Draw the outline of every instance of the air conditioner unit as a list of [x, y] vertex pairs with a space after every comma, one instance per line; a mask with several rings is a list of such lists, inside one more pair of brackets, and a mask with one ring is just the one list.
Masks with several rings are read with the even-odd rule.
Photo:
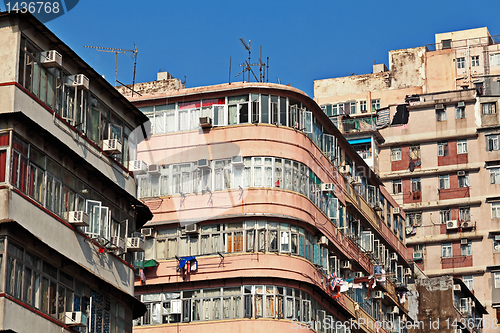
[[74, 226], [81, 227], [85, 227], [89, 225], [89, 216], [83, 211], [68, 211], [70, 212], [66, 212], [66, 218], [68, 222], [69, 223]]
[[144, 252], [145, 248], [145, 244], [143, 239], [141, 238], [143, 237], [128, 237], [127, 240], [127, 251], [132, 252]]
[[435, 107], [436, 110], [443, 110], [444, 108], [444, 104], [440, 103], [438, 104], [436, 104]]
[[458, 105], [456, 106], [461, 107], [465, 107], [465, 102], [461, 101], [463, 102], [458, 102]]
[[412, 274], [412, 272], [410, 268], [406, 268], [405, 271], [405, 276], [411, 276]]
[[327, 246], [328, 244], [328, 238], [325, 236], [321, 236], [320, 238], [319, 236], [318, 243], [318, 244]]
[[341, 261], [341, 267], [339, 268], [344, 269], [346, 269], [351, 270], [352, 268], [352, 266], [350, 262], [348, 261]]
[[154, 164], [152, 164], [148, 166], [148, 172], [149, 174], [158, 175], [162, 172], [161, 171], [160, 165]]
[[378, 201], [374, 203], [373, 204], [373, 209], [376, 211], [382, 211], [383, 209], [382, 203]]
[[461, 245], [468, 245], [468, 239], [464, 238], [465, 239], [461, 239]]
[[398, 260], [398, 256], [397, 253], [391, 253], [390, 258], [390, 260], [396, 261]]
[[500, 241], [500, 235], [495, 235], [494, 238], [495, 241]]
[[461, 286], [458, 284], [454, 284], [453, 286], [453, 290], [456, 291], [461, 291]]
[[461, 222], [460, 227], [464, 229], [470, 228], [474, 227], [473, 226], [472, 222], [468, 221], [463, 221], [465, 222]]
[[332, 183], [325, 183], [321, 184], [321, 191], [324, 192], [334, 192], [335, 189], [335, 185]]
[[85, 75], [81, 74], [76, 74], [78, 75], [71, 75], [67, 77], [68, 82], [67, 80], [69, 86], [77, 87], [81, 87], [87, 89], [89, 89], [89, 80]]
[[129, 171], [133, 172], [137, 172], [139, 174], [143, 174], [147, 172], [148, 170], [148, 166], [144, 161], [140, 160], [131, 160], [133, 161], [129, 161]]
[[450, 230], [451, 229], [457, 229], [458, 227], [458, 221], [456, 220], [451, 220], [446, 222], [446, 229]]
[[351, 181], [350, 181], [352, 185], [360, 185], [362, 184], [361, 179], [359, 176], [353, 176], [352, 178], [351, 176]]
[[383, 291], [379, 291], [381, 290], [377, 291], [372, 291], [371, 293], [371, 297], [374, 299], [383, 299], [384, 297]]
[[388, 313], [395, 314], [399, 314], [399, 307], [397, 306], [392, 306], [394, 307], [390, 307]]
[[393, 207], [393, 214], [401, 214], [401, 212], [400, 207]]
[[193, 223], [194, 224], [189, 224], [184, 227], [184, 231], [187, 233], [198, 233], [198, 228], [197, 224]]
[[237, 166], [244, 166], [243, 157], [240, 155], [235, 155], [237, 156], [232, 156], [232, 165]]
[[465, 176], [465, 171], [457, 171], [457, 176]]
[[344, 175], [350, 174], [351, 172], [351, 167], [348, 165], [343, 165], [345, 166], [340, 166], [339, 168], [339, 172]]
[[65, 324], [71, 326], [79, 326], [83, 327], [87, 326], [87, 317], [83, 312], [79, 311], [74, 311], [72, 312], [65, 312], [64, 321]]
[[208, 159], [199, 159], [197, 164], [198, 168], [210, 168], [210, 164]]
[[141, 231], [142, 236], [147, 237], [153, 237], [153, 228], [142, 228]]
[[51, 50], [49, 51], [45, 51], [41, 52], [41, 56], [40, 59], [42, 64], [46, 67], [62, 67], [62, 55], [55, 50]]
[[199, 124], [201, 128], [208, 128], [212, 127], [212, 121], [211, 117], [199, 117]]
[[113, 236], [110, 238], [110, 242], [108, 246], [106, 246], [110, 249], [124, 249], [125, 247], [125, 243], [123, 239], [121, 237], [117, 236]]
[[360, 278], [364, 276], [363, 272], [355, 272], [355, 276], [356, 278]]
[[120, 141], [117, 139], [109, 139], [107, 140], [103, 140], [103, 151], [106, 153], [113, 154], [117, 154], [121, 153], [122, 149], [122, 145]]

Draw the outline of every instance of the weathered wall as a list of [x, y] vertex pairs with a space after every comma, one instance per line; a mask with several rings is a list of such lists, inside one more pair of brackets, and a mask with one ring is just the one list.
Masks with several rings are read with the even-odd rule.
[[[143, 94], [153, 95], [162, 93], [167, 91], [185, 88], [179, 79], [170, 79], [166, 80], [162, 80], [149, 82], [137, 83], [134, 85], [133, 90], [138, 93], [142, 95]], [[126, 87], [132, 88], [132, 85], [128, 85], [127, 87], [123, 86], [115, 88], [122, 94], [127, 97], [132, 97], [132, 91]], [[138, 95], [135, 92], [134, 95]]]

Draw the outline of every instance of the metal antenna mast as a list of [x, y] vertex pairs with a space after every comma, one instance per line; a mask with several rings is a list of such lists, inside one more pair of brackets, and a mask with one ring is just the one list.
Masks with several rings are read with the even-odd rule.
[[[132, 57], [134, 57], [136, 62], [137, 54], [137, 48], [134, 43], [134, 50], [123, 49], [115, 48], [104, 47], [90, 46], [83, 46], [86, 48], [92, 48], [98, 50], [96, 51], [115, 53], [115, 82], [114, 86], [116, 87], [117, 79], [117, 54], [119, 53], [121, 54], [126, 52], [130, 52], [132, 53]], [[135, 84], [135, 68], [136, 64], [134, 64], [134, 76], [133, 80]]]
[[[259, 63], [251, 64], [251, 42], [249, 39], [248, 45], [243, 38], [240, 38], [240, 41], [244, 47], [248, 52], [248, 60], [238, 66], [243, 67], [242, 71], [236, 75], [236, 77], [243, 73], [243, 81], [244, 83], [245, 74], [248, 70], [248, 82], [250, 82], [250, 73], [252, 73], [254, 77], [257, 82], [264, 82], [265, 76], [265, 70], [266, 72], [265, 64], [262, 60], [262, 46], [260, 46], [260, 52]], [[252, 69], [252, 66], [259, 66], [260, 74], [258, 79], [257, 77]]]

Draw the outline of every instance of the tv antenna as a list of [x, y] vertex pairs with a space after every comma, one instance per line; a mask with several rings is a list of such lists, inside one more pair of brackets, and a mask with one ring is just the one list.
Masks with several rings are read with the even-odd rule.
[[92, 48], [98, 50], [96, 51], [115, 53], [115, 81], [114, 85], [116, 88], [117, 78], [117, 54], [122, 54], [128, 52], [132, 53], [131, 55], [134, 59], [134, 65], [133, 84], [133, 88], [134, 90], [135, 80], [136, 65], [137, 59], [137, 55], [138, 51], [136, 46], [134, 42], [134, 50], [123, 49], [106, 47], [88, 46], [83, 46], [86, 48]]
[[[251, 64], [251, 40], [248, 41], [248, 45], [243, 38], [240, 38], [240, 41], [244, 47], [248, 52], [248, 60], [238, 66], [243, 67], [242, 71], [236, 75], [236, 77], [243, 73], [243, 83], [245, 78], [245, 72], [248, 72], [248, 82], [250, 82], [250, 73], [252, 73], [254, 77], [257, 82], [264, 82], [266, 69], [266, 65], [262, 60], [262, 46], [260, 46], [260, 52], [259, 63]], [[260, 74], [258, 79], [257, 77], [252, 69], [252, 66], [259, 66]]]

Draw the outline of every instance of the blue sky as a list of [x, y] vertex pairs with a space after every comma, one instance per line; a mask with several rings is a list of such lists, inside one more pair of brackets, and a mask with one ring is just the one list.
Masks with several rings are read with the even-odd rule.
[[[420, 46], [434, 42], [435, 33], [488, 26], [491, 35], [500, 35], [500, 1], [443, 1], [333, 1], [329, 0], [295, 1], [211, 1], [129, 0], [113, 1], [81, 0], [73, 10], [47, 24], [50, 29], [110, 82], [114, 82], [114, 55], [82, 47], [86, 45], [131, 49], [136, 43], [138, 50], [136, 82], [155, 81], [158, 70], [169, 71], [173, 76], [185, 80], [188, 87], [225, 83], [229, 80], [229, 60], [232, 56], [232, 81], [241, 80], [241, 76], [233, 77], [242, 69], [237, 65], [247, 59], [247, 53], [238, 39], [252, 40], [252, 62], [258, 62], [259, 46], [263, 47], [263, 58], [270, 57], [269, 82], [289, 84], [313, 96], [313, 80], [371, 72], [373, 62], [388, 64], [388, 50]], [[118, 80], [127, 84], [132, 83], [133, 61], [129, 55], [118, 55]], [[0, 8], [6, 10], [2, 2]]]

